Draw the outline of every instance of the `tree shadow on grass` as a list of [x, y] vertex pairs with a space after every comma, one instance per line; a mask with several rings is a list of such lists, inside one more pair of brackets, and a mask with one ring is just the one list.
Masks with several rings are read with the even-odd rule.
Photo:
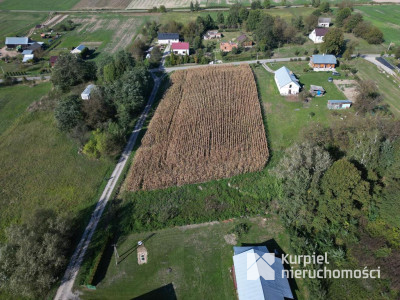
[[[261, 243], [242, 243], [242, 246], [266, 246], [269, 252], [274, 253], [276, 257], [281, 258], [283, 254], [284, 255], [286, 254], [276, 241], [275, 239], [271, 239]], [[297, 291], [299, 290], [298, 286], [294, 278], [288, 278], [289, 283], [294, 299], [298, 299], [296, 292]], [[285, 270], [291, 270], [291, 268], [289, 264], [284, 263], [283, 266]]]
[[137, 297], [133, 298], [130, 299], [132, 300], [175, 300], [177, 299], [175, 291], [172, 283], [166, 285], [147, 293]]

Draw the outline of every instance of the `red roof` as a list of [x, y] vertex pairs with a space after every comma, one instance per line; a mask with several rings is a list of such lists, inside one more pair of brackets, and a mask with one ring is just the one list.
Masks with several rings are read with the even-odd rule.
[[315, 28], [316, 36], [325, 36], [329, 29], [330, 28]]
[[179, 42], [177, 43], [172, 43], [172, 49], [175, 50], [189, 50], [189, 43], [187, 42]]

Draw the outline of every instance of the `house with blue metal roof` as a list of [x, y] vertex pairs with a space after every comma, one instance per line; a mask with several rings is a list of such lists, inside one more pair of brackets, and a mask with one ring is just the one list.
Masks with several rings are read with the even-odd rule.
[[162, 44], [166, 45], [167, 44], [178, 43], [179, 41], [179, 34], [177, 33], [158, 33], [158, 44]]
[[284, 66], [276, 71], [275, 72], [275, 81], [279, 91], [281, 95], [285, 95], [298, 94], [301, 88], [299, 81], [293, 73], [293, 72]]
[[283, 271], [284, 269], [282, 260], [269, 252], [266, 246], [252, 246], [248, 247], [234, 247], [234, 254], [233, 259], [234, 265], [233, 272], [234, 270], [235, 287], [236, 287], [239, 300], [273, 300], [294, 299], [293, 295], [291, 291], [289, 283]]
[[337, 64], [337, 60], [335, 56], [330, 54], [318, 54], [316, 55], [312, 55], [309, 65], [315, 71], [334, 71]]
[[82, 45], [80, 45], [72, 50], [71, 53], [74, 54], [78, 54], [82, 53], [82, 51], [86, 48], [87, 48], [86, 46], [81, 44]]

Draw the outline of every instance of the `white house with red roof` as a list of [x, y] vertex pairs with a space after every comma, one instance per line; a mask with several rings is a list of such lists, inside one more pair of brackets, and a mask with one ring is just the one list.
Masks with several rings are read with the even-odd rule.
[[189, 55], [189, 43], [187, 42], [179, 42], [175, 43], [172, 43], [172, 51], [174, 54], [181, 55]]

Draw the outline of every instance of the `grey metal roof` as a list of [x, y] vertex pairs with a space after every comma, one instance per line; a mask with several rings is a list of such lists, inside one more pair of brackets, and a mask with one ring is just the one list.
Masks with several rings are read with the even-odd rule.
[[34, 59], [34, 55], [32, 54], [26, 54], [28, 55], [24, 55], [22, 62], [26, 62], [30, 60]]
[[29, 44], [29, 38], [27, 37], [6, 37], [5, 45], [25, 45]]
[[330, 23], [331, 22], [331, 18], [324, 18], [322, 17], [318, 19], [318, 23]]
[[94, 84], [90, 84], [90, 86], [89, 84], [81, 94], [82, 95], [90, 95], [91, 91], [95, 88], [95, 85]]
[[74, 49], [76, 50], [83, 51], [86, 47], [86, 46], [81, 44], [80, 46], [79, 44], [79, 46]]
[[352, 104], [353, 102], [349, 100], [328, 100], [328, 103], [331, 104]]
[[290, 70], [284, 66], [276, 71], [275, 70], [275, 75], [276, 81], [277, 81], [280, 88], [290, 83], [293, 83], [299, 86], [301, 86], [298, 84], [298, 80]]
[[28, 55], [33, 53], [33, 50], [25, 50], [21, 53], [24, 55]]
[[328, 54], [319, 54], [315, 55], [312, 55], [312, 62], [315, 63], [320, 64], [318, 63], [327, 64], [336, 64], [337, 62], [336, 58], [334, 55]]
[[313, 90], [321, 91], [325, 91], [323, 87], [322, 86], [310, 85], [310, 89]]
[[290, 288], [289, 283], [286, 277], [282, 277], [283, 264], [281, 258], [275, 258], [275, 262], [269, 266], [275, 271], [275, 280], [266, 280], [261, 276], [256, 280], [247, 280], [247, 254], [257, 254], [260, 258], [266, 253], [268, 253], [268, 249], [264, 246], [256, 246], [254, 247], [234, 247], [235, 254], [233, 257], [237, 287], [239, 298], [239, 300], [282, 300], [285, 298], [293, 299], [293, 295]]
[[158, 40], [179, 40], [179, 34], [177, 33], [158, 33]]

